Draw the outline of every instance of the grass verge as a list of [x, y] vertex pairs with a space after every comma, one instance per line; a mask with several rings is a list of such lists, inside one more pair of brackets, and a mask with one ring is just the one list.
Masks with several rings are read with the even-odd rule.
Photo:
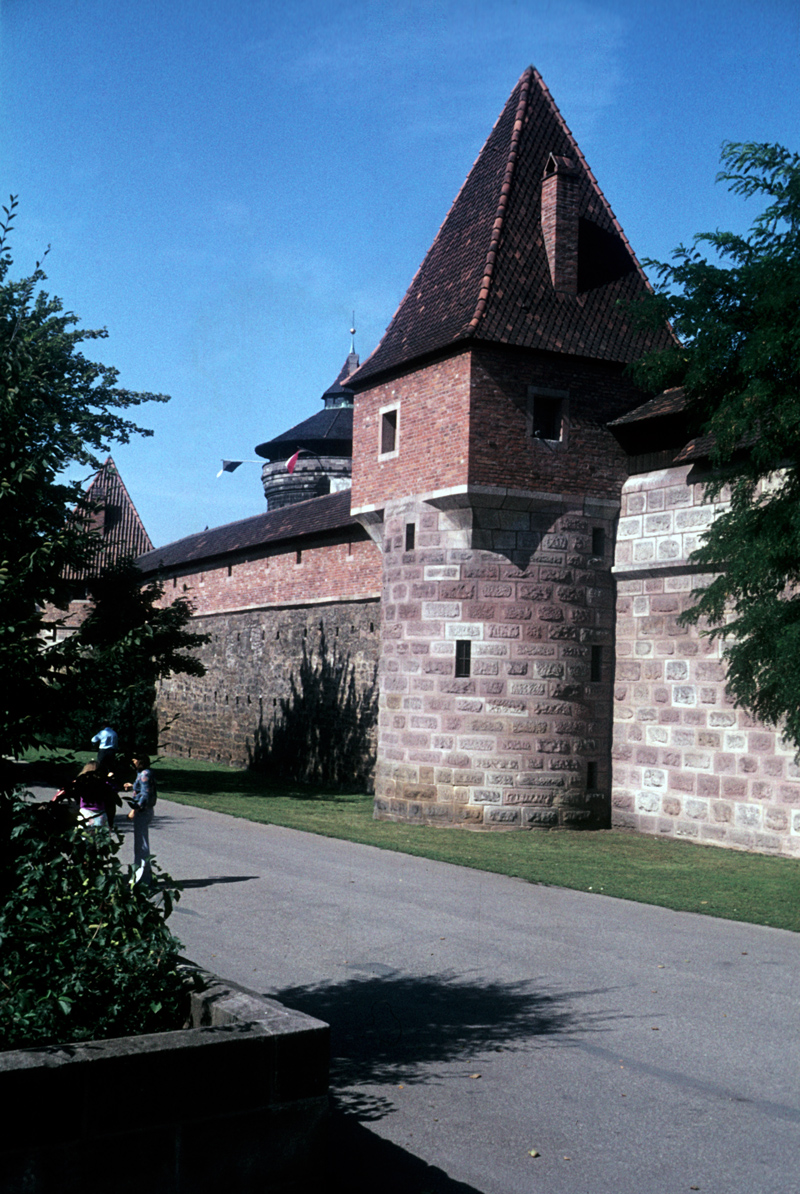
[[[160, 759], [156, 764], [160, 794], [167, 799], [255, 821], [310, 832], [545, 884], [800, 932], [800, 859], [779, 858], [620, 831], [582, 832], [544, 831], [491, 833], [373, 821], [371, 797], [361, 794], [331, 794], [320, 790], [276, 785], [265, 775], [198, 761]], [[31, 764], [38, 776], [44, 777], [45, 760]]]

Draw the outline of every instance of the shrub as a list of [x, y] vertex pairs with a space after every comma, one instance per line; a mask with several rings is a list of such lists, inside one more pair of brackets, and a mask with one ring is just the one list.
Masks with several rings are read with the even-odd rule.
[[14, 1048], [178, 1029], [186, 1018], [187, 986], [178, 966], [180, 944], [165, 923], [179, 894], [168, 875], [158, 871], [158, 899], [131, 884], [132, 871], [119, 860], [120, 835], [103, 829], [90, 834], [75, 825], [59, 806], [30, 804], [19, 790], [8, 799], [6, 824], [10, 827], [3, 907], [0, 911], [0, 1048]]

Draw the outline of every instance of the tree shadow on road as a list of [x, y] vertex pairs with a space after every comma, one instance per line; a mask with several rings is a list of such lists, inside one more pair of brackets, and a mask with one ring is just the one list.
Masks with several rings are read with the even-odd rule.
[[385, 1099], [362, 1088], [430, 1081], [435, 1075], [435, 1066], [463, 1059], [465, 1065], [473, 1062], [477, 1055], [490, 1051], [507, 1051], [528, 1046], [532, 1040], [571, 1033], [590, 1026], [586, 1015], [578, 1016], [568, 1005], [569, 995], [549, 993], [536, 988], [532, 982], [506, 982], [468, 979], [450, 972], [419, 977], [394, 973], [380, 977], [355, 977], [346, 982], [284, 989], [274, 995], [283, 1003], [331, 1024], [331, 1084], [338, 1107], [362, 1120], [380, 1119], [391, 1110]]
[[530, 1049], [533, 1043], [598, 1028], [598, 1017], [576, 1012], [570, 1004], [585, 992], [549, 992], [533, 981], [505, 982], [471, 978], [448, 972], [419, 977], [401, 974], [377, 963], [364, 963], [362, 968], [373, 972], [344, 982], [288, 988], [270, 994], [281, 1002], [325, 1021], [331, 1026], [331, 1083], [333, 1110], [330, 1127], [329, 1168], [325, 1183], [313, 1189], [354, 1194], [480, 1194], [473, 1186], [465, 1185], [366, 1127], [395, 1111], [392, 1101], [373, 1088], [439, 1081], [437, 1066], [461, 1062], [466, 1076], [486, 1053]]

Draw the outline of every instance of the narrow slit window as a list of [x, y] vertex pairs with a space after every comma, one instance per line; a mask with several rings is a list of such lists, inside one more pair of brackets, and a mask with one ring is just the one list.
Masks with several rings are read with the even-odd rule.
[[296, 564], [299, 565], [302, 563], [302, 550], [297, 548], [296, 553]]
[[587, 764], [587, 791], [594, 791], [597, 789], [598, 779], [598, 765], [596, 761], [589, 761]]
[[598, 682], [602, 680], [603, 676], [603, 670], [602, 647], [596, 645], [591, 647], [590, 678], [591, 682]]
[[458, 679], [471, 676], [471, 640], [456, 640], [455, 675]]
[[381, 454], [387, 454], [396, 451], [397, 445], [398, 412], [395, 408], [383, 412], [381, 419]]
[[405, 548], [406, 552], [414, 550], [415, 546], [415, 523], [407, 523], [405, 531]]
[[605, 551], [605, 530], [601, 527], [594, 527], [592, 530], [592, 555], [596, 557], [600, 557], [604, 555]]

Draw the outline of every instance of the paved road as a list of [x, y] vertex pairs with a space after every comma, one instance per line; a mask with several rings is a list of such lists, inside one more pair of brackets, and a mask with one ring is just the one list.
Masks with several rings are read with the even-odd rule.
[[191, 958], [217, 973], [327, 1020], [333, 1027], [333, 1087], [346, 1129], [380, 1169], [362, 1188], [388, 1190], [388, 1173], [405, 1175], [397, 1188], [488, 1194], [667, 1194], [698, 1189], [706, 1194], [787, 1194], [800, 1188], [798, 935], [557, 889], [245, 821], [161, 801], [151, 841], [161, 864], [186, 886], [172, 924]]

